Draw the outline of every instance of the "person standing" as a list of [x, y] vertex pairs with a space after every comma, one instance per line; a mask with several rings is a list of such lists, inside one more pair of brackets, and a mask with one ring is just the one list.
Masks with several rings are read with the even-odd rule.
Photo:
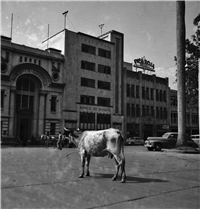
[[46, 148], [49, 148], [49, 144], [50, 140], [49, 132], [47, 132], [46, 141], [45, 140], [46, 144]]
[[61, 132], [59, 132], [57, 144], [57, 148], [61, 150], [62, 150], [62, 136]]

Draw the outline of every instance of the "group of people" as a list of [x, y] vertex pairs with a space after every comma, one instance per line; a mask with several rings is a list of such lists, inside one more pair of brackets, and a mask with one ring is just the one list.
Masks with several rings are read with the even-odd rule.
[[48, 132], [47, 134], [44, 140], [45, 140], [45, 144], [46, 148], [48, 148], [50, 144], [51, 141], [53, 141], [54, 148], [56, 148], [62, 150], [62, 149], [66, 143], [67, 146], [72, 143], [73, 139], [72, 141], [72, 135], [70, 134], [69, 133], [67, 137], [66, 135], [61, 133], [62, 132], [59, 132], [57, 140], [55, 136], [50, 136]]

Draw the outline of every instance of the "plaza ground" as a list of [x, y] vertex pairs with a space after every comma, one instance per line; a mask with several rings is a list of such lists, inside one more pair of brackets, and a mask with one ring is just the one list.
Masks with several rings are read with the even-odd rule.
[[77, 209], [102, 208], [125, 209], [134, 208], [139, 209], [152, 208], [185, 208], [196, 209], [200, 208], [200, 154], [185, 154], [169, 152], [148, 152], [144, 146], [125, 146], [127, 183], [120, 183], [120, 178], [116, 181], [110, 181], [114, 173], [114, 160], [106, 157], [102, 158], [92, 158], [90, 169], [91, 177], [86, 177], [82, 179], [78, 178], [80, 171], [80, 158], [76, 148], [65, 148], [62, 150], [55, 149], [51, 147], [47, 149], [44, 147], [1, 147], [1, 209], [8, 209], [16, 208], [23, 209], [68, 209], [79, 208]]

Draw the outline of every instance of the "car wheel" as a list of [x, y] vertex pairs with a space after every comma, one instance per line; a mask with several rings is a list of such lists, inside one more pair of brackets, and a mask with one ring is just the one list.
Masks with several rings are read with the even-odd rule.
[[155, 144], [155, 151], [161, 151], [162, 147], [161, 144]]
[[146, 148], [150, 151], [153, 151], [153, 148], [151, 147]]

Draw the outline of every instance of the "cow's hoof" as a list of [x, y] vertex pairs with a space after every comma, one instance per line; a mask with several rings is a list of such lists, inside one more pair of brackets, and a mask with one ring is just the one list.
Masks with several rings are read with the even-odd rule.
[[90, 175], [90, 173], [87, 173], [85, 176], [89, 177]]
[[112, 179], [112, 181], [115, 181], [117, 178], [114, 176]]
[[121, 181], [121, 183], [125, 183], [126, 182], [123, 178]]
[[81, 174], [79, 177], [79, 178], [83, 178], [85, 176]]

